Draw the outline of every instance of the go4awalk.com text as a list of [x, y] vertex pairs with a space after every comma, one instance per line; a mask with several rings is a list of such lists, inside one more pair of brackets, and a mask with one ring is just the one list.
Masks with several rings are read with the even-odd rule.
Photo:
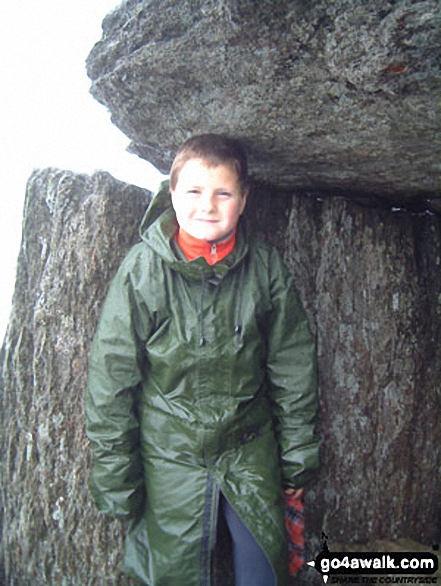
[[323, 575], [325, 583], [337, 584], [437, 584], [437, 578], [434, 574], [438, 571], [438, 559], [436, 555], [428, 552], [423, 552], [363, 553], [359, 552], [355, 553], [332, 552], [324, 549], [311, 564]]

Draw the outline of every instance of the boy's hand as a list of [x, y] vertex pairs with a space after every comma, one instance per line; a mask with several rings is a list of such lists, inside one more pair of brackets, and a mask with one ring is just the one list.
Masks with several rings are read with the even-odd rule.
[[288, 488], [284, 489], [285, 496], [293, 496], [296, 498], [302, 498], [304, 493], [304, 488], [295, 489], [293, 488]]

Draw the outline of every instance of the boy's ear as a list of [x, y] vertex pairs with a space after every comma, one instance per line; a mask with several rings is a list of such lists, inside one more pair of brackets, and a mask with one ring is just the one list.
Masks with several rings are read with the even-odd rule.
[[249, 193], [249, 187], [245, 187], [243, 191], [242, 196], [241, 214], [243, 213], [247, 202], [247, 200]]
[[169, 192], [170, 194], [170, 200], [173, 210], [177, 211], [176, 210], [175, 205], [175, 191], [170, 190]]

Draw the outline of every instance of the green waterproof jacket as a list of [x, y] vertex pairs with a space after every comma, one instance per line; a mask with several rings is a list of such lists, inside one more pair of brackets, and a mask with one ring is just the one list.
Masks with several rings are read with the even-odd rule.
[[306, 318], [293, 285], [292, 278], [274, 249], [252, 237], [241, 219], [233, 252], [212, 267], [202, 258], [188, 262], [173, 240], [177, 226], [166, 183], [150, 204], [141, 226], [142, 241], [131, 249], [110, 286], [92, 346], [86, 402], [86, 425], [95, 462], [89, 485], [100, 511], [111, 516], [130, 520], [126, 542], [123, 571], [151, 586], [192, 586], [213, 584], [211, 563], [215, 537], [219, 493], [222, 492], [256, 538], [270, 560], [279, 586], [287, 584], [287, 557], [282, 486], [303, 487], [318, 469], [318, 439], [313, 432], [317, 406], [315, 349]]

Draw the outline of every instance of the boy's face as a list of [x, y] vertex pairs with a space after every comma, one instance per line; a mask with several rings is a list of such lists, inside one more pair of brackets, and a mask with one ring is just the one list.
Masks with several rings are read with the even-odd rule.
[[240, 216], [244, 210], [248, 193], [242, 193], [238, 176], [234, 168], [228, 165], [208, 166], [203, 159], [189, 159], [182, 168], [179, 174], [175, 189], [172, 193], [172, 204], [175, 211], [178, 223], [187, 233], [196, 238], [209, 242], [219, 242], [229, 238], [234, 231]]

